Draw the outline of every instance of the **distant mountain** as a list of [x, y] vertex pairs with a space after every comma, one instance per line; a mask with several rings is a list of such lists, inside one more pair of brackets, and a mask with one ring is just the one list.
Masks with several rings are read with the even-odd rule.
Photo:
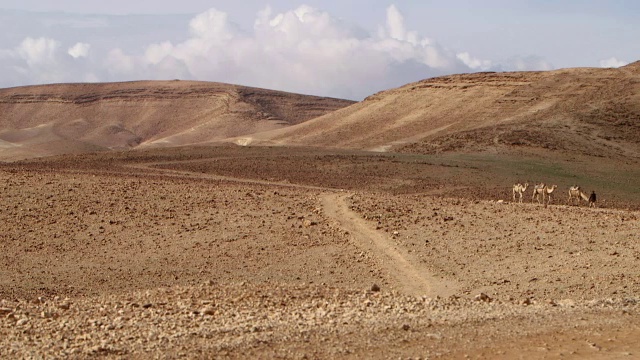
[[0, 159], [14, 159], [61, 154], [104, 150], [186, 145], [217, 140], [295, 125], [352, 104], [352, 101], [295, 94], [219, 83], [184, 81], [140, 81], [136, 82], [83, 84], [60, 84], [0, 89]]

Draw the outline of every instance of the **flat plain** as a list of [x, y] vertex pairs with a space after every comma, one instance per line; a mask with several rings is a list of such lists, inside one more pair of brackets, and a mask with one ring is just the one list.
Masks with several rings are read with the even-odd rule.
[[3, 194], [0, 206], [2, 220], [0, 304], [3, 355], [11, 357], [202, 358], [282, 357], [461, 358], [589, 358], [633, 357], [640, 352], [637, 344], [640, 273], [639, 214], [631, 202], [588, 208], [585, 203], [568, 206], [563, 191], [547, 207], [527, 199], [522, 204], [511, 202], [511, 188], [502, 186], [477, 188], [473, 167], [454, 166], [450, 158], [430, 157], [417, 164], [413, 156], [331, 150], [223, 146], [100, 153], [28, 160], [1, 166]]

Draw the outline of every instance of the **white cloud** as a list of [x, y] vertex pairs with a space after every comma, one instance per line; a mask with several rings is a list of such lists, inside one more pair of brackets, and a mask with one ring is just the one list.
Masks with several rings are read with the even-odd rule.
[[174, 50], [174, 48], [171, 42], [165, 42], [158, 44], [153, 44], [147, 47], [144, 58], [150, 63], [153, 64], [157, 64], [161, 62], [165, 58], [171, 55]]
[[37, 65], [41, 65], [54, 62], [57, 49], [60, 47], [60, 43], [56, 40], [43, 37], [36, 39], [29, 37], [22, 41], [16, 50], [16, 52], [20, 58], [24, 59], [29, 66]]
[[141, 79], [192, 79], [223, 82], [310, 94], [357, 99], [361, 99], [375, 92], [430, 77], [453, 73], [483, 70], [544, 70], [552, 67], [544, 59], [535, 57], [515, 58], [501, 63], [480, 59], [465, 51], [454, 52], [435, 41], [408, 28], [400, 10], [394, 5], [387, 7], [386, 17], [376, 33], [370, 33], [318, 9], [304, 5], [278, 14], [268, 7], [257, 14], [253, 29], [241, 29], [230, 20], [227, 13], [212, 8], [192, 18], [185, 38], [138, 44], [136, 49], [118, 44], [106, 45], [81, 37], [65, 45], [66, 53], [57, 51], [64, 45], [59, 41], [47, 38], [26, 38], [16, 49], [0, 50], [0, 73], [11, 73], [10, 79], [0, 77], [1, 86], [52, 81], [117, 81]]
[[406, 40], [407, 34], [404, 24], [404, 18], [400, 12], [395, 5], [391, 5], [387, 10], [387, 21], [386, 28], [388, 36], [393, 39], [400, 40]]
[[117, 76], [120, 75], [133, 75], [136, 71], [136, 60], [134, 57], [126, 55], [121, 49], [114, 49], [109, 52], [104, 64], [108, 72]]
[[68, 54], [74, 58], [83, 58], [88, 56], [89, 55], [90, 45], [86, 43], [82, 43], [78, 42], [72, 47], [68, 49]]
[[215, 9], [211, 9], [196, 16], [190, 23], [190, 30], [192, 35], [197, 38], [207, 39], [210, 44], [223, 44], [233, 38], [236, 31], [233, 26], [229, 23], [227, 14]]
[[602, 60], [599, 62], [600, 66], [600, 67], [607, 68], [616, 68], [628, 65], [628, 62], [622, 61], [614, 57], [610, 57], [612, 58]]
[[491, 69], [493, 63], [489, 60], [482, 60], [474, 57], [467, 52], [459, 53], [455, 56], [471, 69], [476, 70], [485, 71]]
[[[308, 6], [301, 6], [290, 11], [276, 14], [268, 7], [257, 15], [252, 33], [242, 31], [230, 21], [226, 13], [213, 9], [196, 16], [190, 23], [191, 39], [175, 44], [165, 42], [149, 45], [142, 56], [128, 55], [121, 51], [109, 54], [109, 68], [111, 73], [123, 75], [134, 72], [151, 74], [163, 62], [162, 73], [171, 78], [180, 76], [204, 80], [219, 81], [297, 92], [340, 97], [362, 98], [376, 91], [444, 73], [469, 69], [456, 55], [428, 39], [406, 30], [402, 16], [395, 6], [388, 7], [387, 22], [377, 36], [363, 36], [364, 32], [331, 16], [327, 13]], [[412, 72], [398, 70], [407, 63]], [[171, 64], [176, 64], [175, 73], [171, 73]]]

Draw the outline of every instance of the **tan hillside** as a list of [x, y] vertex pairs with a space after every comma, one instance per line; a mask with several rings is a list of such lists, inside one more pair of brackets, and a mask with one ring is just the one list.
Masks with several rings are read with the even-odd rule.
[[0, 89], [0, 159], [10, 159], [114, 149], [124, 149], [155, 146], [178, 146], [231, 137], [293, 125], [354, 103], [350, 101], [302, 95], [217, 83], [185, 81], [140, 81], [121, 83], [86, 84], [61, 84]]
[[428, 79], [372, 95], [362, 102], [294, 127], [261, 134], [256, 138], [287, 144], [342, 147], [383, 151], [392, 149], [403, 152], [430, 153], [451, 150], [465, 150], [476, 151], [520, 148], [524, 147], [574, 151], [594, 155], [608, 154], [640, 157], [640, 62], [617, 69], [577, 68], [543, 72], [478, 73], [455, 75]]

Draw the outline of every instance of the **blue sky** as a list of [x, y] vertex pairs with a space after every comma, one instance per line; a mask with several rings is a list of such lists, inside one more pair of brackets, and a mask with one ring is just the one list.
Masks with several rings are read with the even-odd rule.
[[107, 2], [66, 0], [3, 0], [0, 4], [0, 87], [6, 87], [58, 82], [93, 82], [147, 79], [189, 79], [224, 82], [317, 95], [340, 97], [359, 100], [375, 92], [433, 76], [455, 73], [479, 71], [544, 70], [568, 67], [615, 67], [640, 59], [640, 2], [630, 0], [590, 1], [510, 0], [391, 1], [369, 0], [245, 1], [187, 0], [176, 1], [146, 0], [112, 0]]

